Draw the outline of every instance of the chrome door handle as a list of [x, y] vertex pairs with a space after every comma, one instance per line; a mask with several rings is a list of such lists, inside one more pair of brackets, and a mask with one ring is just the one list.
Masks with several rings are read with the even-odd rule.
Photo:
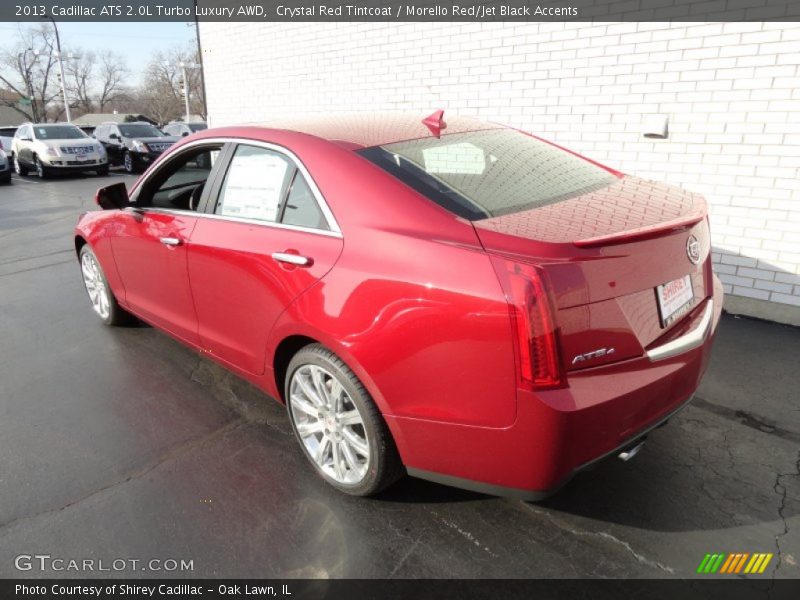
[[311, 264], [311, 260], [308, 258], [300, 255], [280, 252], [270, 254], [275, 261], [282, 262], [294, 265], [301, 266], [307, 266]]
[[178, 238], [174, 237], [161, 237], [160, 240], [161, 243], [167, 246], [178, 246], [182, 244], [182, 240]]

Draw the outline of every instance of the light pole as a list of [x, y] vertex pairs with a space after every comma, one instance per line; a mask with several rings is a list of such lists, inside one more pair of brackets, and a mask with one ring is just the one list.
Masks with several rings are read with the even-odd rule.
[[66, 118], [67, 122], [71, 122], [71, 115], [67, 97], [65, 75], [60, 42], [59, 30], [55, 21], [51, 15], [43, 15], [43, 18], [51, 21], [54, 27], [56, 38], [57, 52], [57, 56], [59, 64], [60, 77], [61, 81], [61, 88], [64, 104]]
[[185, 110], [185, 119], [188, 124], [190, 117], [189, 92], [187, 70], [200, 68], [199, 65], [193, 64], [187, 64], [181, 61], [179, 64], [182, 74], [184, 98]]

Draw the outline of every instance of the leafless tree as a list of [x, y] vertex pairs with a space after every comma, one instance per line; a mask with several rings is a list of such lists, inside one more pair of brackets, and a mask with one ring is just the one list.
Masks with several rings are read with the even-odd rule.
[[106, 51], [100, 54], [98, 69], [98, 82], [97, 105], [99, 112], [105, 112], [108, 106], [129, 93], [125, 83], [129, 76], [129, 71], [126, 63], [123, 57], [112, 51]]
[[75, 57], [65, 61], [65, 73], [67, 80], [67, 86], [68, 94], [71, 100], [70, 107], [75, 108], [84, 113], [91, 112], [94, 106], [92, 90], [96, 61], [96, 55], [92, 52], [88, 52], [78, 49]]
[[[199, 62], [194, 46], [187, 48], [175, 48], [166, 52], [156, 52], [147, 67], [143, 83], [138, 94], [142, 112], [161, 123], [183, 118], [185, 111], [182, 89], [184, 84], [181, 64], [191, 66]], [[202, 96], [202, 89], [199, 71], [195, 68], [187, 68], [186, 71], [191, 113], [205, 118]]]
[[0, 82], [10, 93], [1, 94], [0, 101], [4, 106], [9, 106], [31, 121], [41, 121], [47, 119], [47, 107], [59, 98], [59, 85], [56, 77], [57, 63], [53, 30], [46, 23], [41, 25], [19, 29], [19, 41], [11, 49], [0, 54]]

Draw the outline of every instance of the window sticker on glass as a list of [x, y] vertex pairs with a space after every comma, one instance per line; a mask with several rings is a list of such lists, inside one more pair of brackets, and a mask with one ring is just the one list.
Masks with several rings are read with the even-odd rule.
[[287, 160], [268, 150], [253, 147], [241, 146], [237, 150], [231, 162], [220, 196], [217, 213], [226, 216], [271, 221], [277, 221], [280, 198], [289, 166]]
[[456, 143], [435, 147], [426, 148], [422, 150], [426, 171], [430, 173], [472, 174], [481, 175], [486, 167], [484, 150], [470, 143]]

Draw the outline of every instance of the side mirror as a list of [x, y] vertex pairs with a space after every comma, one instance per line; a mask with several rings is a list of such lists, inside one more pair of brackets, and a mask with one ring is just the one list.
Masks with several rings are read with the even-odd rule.
[[182, 137], [185, 137], [189, 135], [189, 132], [183, 132], [182, 135]]
[[125, 183], [121, 182], [98, 189], [95, 198], [96, 203], [104, 210], [124, 209], [130, 205], [129, 197]]
[[120, 139], [118, 135], [116, 133], [112, 133], [109, 135], [109, 139], [118, 140]]

